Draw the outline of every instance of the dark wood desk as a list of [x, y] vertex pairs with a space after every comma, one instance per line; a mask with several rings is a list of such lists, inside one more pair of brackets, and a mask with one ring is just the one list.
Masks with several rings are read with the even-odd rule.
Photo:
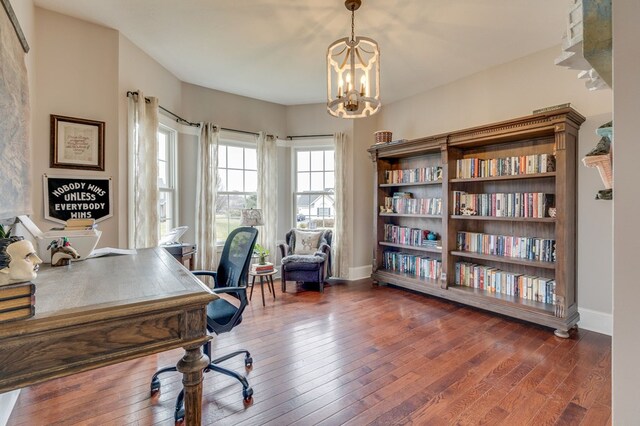
[[208, 360], [201, 350], [201, 346], [210, 339], [206, 330], [206, 305], [217, 297], [162, 248], [140, 250], [134, 255], [101, 257], [72, 263], [69, 267], [43, 268], [36, 279], [36, 313], [34, 317], [13, 322], [0, 323], [0, 393], [61, 377], [180, 347], [187, 351], [178, 364], [178, 370], [182, 372], [185, 391], [186, 425], [201, 425], [202, 383], [202, 369], [208, 364]]
[[197, 246], [192, 243], [180, 243], [176, 244], [166, 245], [161, 246], [174, 256], [180, 263], [184, 264], [187, 259], [189, 263], [188, 267], [191, 271], [195, 269], [195, 255], [197, 251]]

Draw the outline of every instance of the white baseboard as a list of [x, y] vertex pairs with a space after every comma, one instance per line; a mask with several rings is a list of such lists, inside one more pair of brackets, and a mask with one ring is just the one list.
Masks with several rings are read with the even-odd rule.
[[12, 391], [0, 394], [0, 426], [4, 426], [7, 424], [9, 417], [18, 398], [21, 389], [17, 389]]
[[364, 265], [366, 266], [354, 267], [349, 268], [348, 280], [351, 281], [358, 280], [370, 277], [372, 272], [372, 265]]
[[579, 308], [580, 320], [578, 324], [580, 328], [612, 336], [613, 320], [613, 316], [609, 313], [605, 313], [584, 308]]

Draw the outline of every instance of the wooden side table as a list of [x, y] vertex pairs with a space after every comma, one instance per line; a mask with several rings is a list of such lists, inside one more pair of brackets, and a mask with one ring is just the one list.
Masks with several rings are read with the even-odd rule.
[[195, 255], [197, 251], [197, 247], [196, 244], [190, 243], [178, 243], [176, 244], [165, 245], [161, 246], [168, 251], [173, 257], [177, 259], [180, 263], [185, 264], [185, 261], [189, 261], [188, 266], [189, 270], [195, 270]]
[[249, 300], [251, 300], [255, 282], [256, 277], [259, 277], [261, 289], [263, 306], [265, 306], [265, 299], [264, 288], [263, 286], [266, 278], [267, 287], [269, 291], [273, 296], [274, 301], [276, 299], [274, 286], [273, 281], [273, 276], [279, 271], [275, 267], [274, 270], [269, 272], [263, 273], [255, 273], [249, 272], [249, 276], [252, 278], [251, 285], [251, 289], [250, 293]]

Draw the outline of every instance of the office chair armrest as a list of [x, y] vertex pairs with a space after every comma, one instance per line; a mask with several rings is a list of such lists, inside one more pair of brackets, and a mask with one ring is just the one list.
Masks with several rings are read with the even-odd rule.
[[222, 287], [220, 288], [214, 288], [210, 290], [215, 294], [223, 293], [226, 294], [231, 294], [235, 297], [240, 300], [241, 304], [246, 304], [247, 302], [246, 287]]
[[192, 274], [198, 276], [210, 276], [214, 278], [214, 280], [217, 276], [217, 272], [216, 271], [200, 270], [194, 270], [196, 271], [191, 271]]
[[279, 243], [278, 246], [281, 252], [281, 257], [286, 257], [288, 254], [289, 256], [289, 246], [285, 243]]

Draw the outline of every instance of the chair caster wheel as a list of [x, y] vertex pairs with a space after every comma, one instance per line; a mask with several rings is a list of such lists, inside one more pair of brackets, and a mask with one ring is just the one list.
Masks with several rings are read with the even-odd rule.
[[253, 389], [249, 387], [250, 388], [243, 389], [243, 395], [245, 402], [251, 401], [253, 393]]
[[177, 425], [184, 425], [185, 416], [185, 412], [184, 407], [179, 410], [176, 411], [174, 417], [176, 426]]
[[252, 367], [253, 361], [252, 357], [246, 357], [245, 360], [245, 367], [248, 369]]
[[154, 396], [160, 393], [161, 386], [160, 381], [156, 378], [151, 381], [150, 388], [150, 395], [153, 396]]

